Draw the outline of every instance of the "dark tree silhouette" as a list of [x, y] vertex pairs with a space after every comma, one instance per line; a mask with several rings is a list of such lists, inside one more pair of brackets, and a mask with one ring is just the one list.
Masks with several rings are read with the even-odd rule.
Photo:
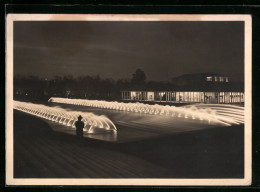
[[102, 79], [98, 76], [82, 76], [74, 78], [74, 77], [70, 75], [64, 76], [55, 76], [54, 78], [48, 79], [41, 78], [34, 76], [26, 76], [16, 75], [14, 78], [14, 98], [20, 100], [48, 100], [46, 99], [53, 96], [57, 97], [74, 98], [91, 99], [114, 100], [121, 100], [121, 95], [120, 91], [130, 87], [130, 81], [126, 80], [120, 80], [116, 81], [111, 78]]
[[134, 74], [133, 75], [131, 80], [132, 84], [136, 85], [139, 84], [144, 84], [146, 79], [146, 75], [145, 75], [144, 71], [143, 71], [140, 69], [136, 69], [136, 73]]
[[147, 87], [153, 90], [161, 89], [165, 87], [169, 87], [170, 85], [160, 82], [145, 82], [146, 78], [145, 72], [140, 69], [137, 69], [135, 74], [133, 74], [132, 79], [119, 79], [116, 81], [111, 78], [102, 78], [98, 76], [85, 76], [73, 77], [72, 75], [60, 76], [55, 76], [51, 79], [41, 78], [34, 76], [28, 76], [16, 75], [14, 78], [14, 98], [20, 100], [25, 100], [29, 101], [36, 100], [46, 101], [51, 97], [77, 98], [84, 99], [94, 99], [114, 101], [117, 100], [121, 100], [121, 95], [120, 91], [139, 88], [140, 89]]

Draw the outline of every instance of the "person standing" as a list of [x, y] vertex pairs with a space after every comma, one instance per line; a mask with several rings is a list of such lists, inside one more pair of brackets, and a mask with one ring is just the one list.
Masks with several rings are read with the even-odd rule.
[[75, 122], [76, 130], [76, 135], [80, 137], [83, 137], [83, 134], [84, 122], [81, 121], [82, 117], [81, 114], [78, 118], [78, 121]]

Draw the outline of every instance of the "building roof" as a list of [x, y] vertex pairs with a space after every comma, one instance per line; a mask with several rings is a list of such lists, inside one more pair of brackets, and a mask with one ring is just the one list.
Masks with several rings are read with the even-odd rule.
[[217, 77], [221, 76], [225, 77], [227, 76], [216, 73], [195, 73], [191, 74], [186, 74], [176, 77], [172, 78], [172, 80], [177, 79], [192, 79], [201, 78], [205, 79], [206, 77], [213, 76], [217, 76]]
[[206, 81], [206, 77], [210, 77], [208, 76], [215, 77], [213, 76], [222, 77], [226, 77], [226, 76], [216, 73], [197, 73], [193, 74], [186, 74], [172, 79], [172, 82], [150, 82], [142, 84], [132, 86], [131, 88], [125, 90], [134, 91], [171, 91], [204, 92], [243, 92], [244, 90], [244, 85], [243, 83], [233, 82], [222, 82]]

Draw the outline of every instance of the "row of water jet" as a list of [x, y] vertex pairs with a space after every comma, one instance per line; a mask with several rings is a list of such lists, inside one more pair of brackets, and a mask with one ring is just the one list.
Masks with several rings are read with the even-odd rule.
[[14, 101], [14, 109], [33, 115], [53, 122], [66, 126], [73, 128], [75, 128], [75, 123], [78, 119], [79, 114], [83, 117], [82, 120], [83, 121], [85, 126], [83, 130], [88, 133], [94, 133], [97, 129], [101, 130], [105, 132], [111, 132], [111, 131], [115, 132], [117, 131], [116, 127], [112, 121], [105, 116], [98, 116], [92, 113], [81, 112], [77, 111], [68, 111], [64, 109], [57, 107], [51, 107], [39, 104], [35, 104], [26, 102]]
[[[197, 110], [204, 109], [204, 110], [207, 109], [214, 110], [214, 113], [219, 116], [223, 116], [227, 118], [231, 119], [237, 124], [243, 124], [244, 122], [244, 107], [234, 105], [220, 104], [197, 104], [196, 107]], [[189, 108], [194, 107], [191, 105], [187, 105], [189, 106], [185, 106], [184, 108]]]
[[[53, 97], [48, 100], [51, 102], [69, 104], [83, 106], [92, 107], [122, 111], [134, 112], [139, 113], [155, 115], [163, 115], [181, 118], [189, 118], [194, 120], [196, 119], [202, 121], [207, 121], [213, 124], [221, 124], [229, 126], [233, 124], [240, 124], [244, 122], [243, 108], [237, 108], [233, 107], [232, 110], [237, 116], [228, 116], [227, 113], [218, 113], [215, 109], [208, 107], [201, 108], [203, 107], [198, 108], [194, 105], [187, 107], [178, 107], [166, 105], [166, 106], [156, 104], [152, 105], [141, 103], [127, 103], [115, 102], [117, 101], [112, 102], [97, 100], [75, 99], [60, 98], [56, 97]], [[230, 106], [222, 107], [222, 111], [229, 110]]]

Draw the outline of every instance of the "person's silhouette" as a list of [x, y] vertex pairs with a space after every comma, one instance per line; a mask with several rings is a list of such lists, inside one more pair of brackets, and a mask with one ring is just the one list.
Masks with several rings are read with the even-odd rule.
[[81, 114], [78, 118], [78, 121], [75, 122], [76, 130], [76, 132], [77, 136], [82, 137], [83, 136], [83, 132], [84, 124], [81, 120], [82, 118]]

